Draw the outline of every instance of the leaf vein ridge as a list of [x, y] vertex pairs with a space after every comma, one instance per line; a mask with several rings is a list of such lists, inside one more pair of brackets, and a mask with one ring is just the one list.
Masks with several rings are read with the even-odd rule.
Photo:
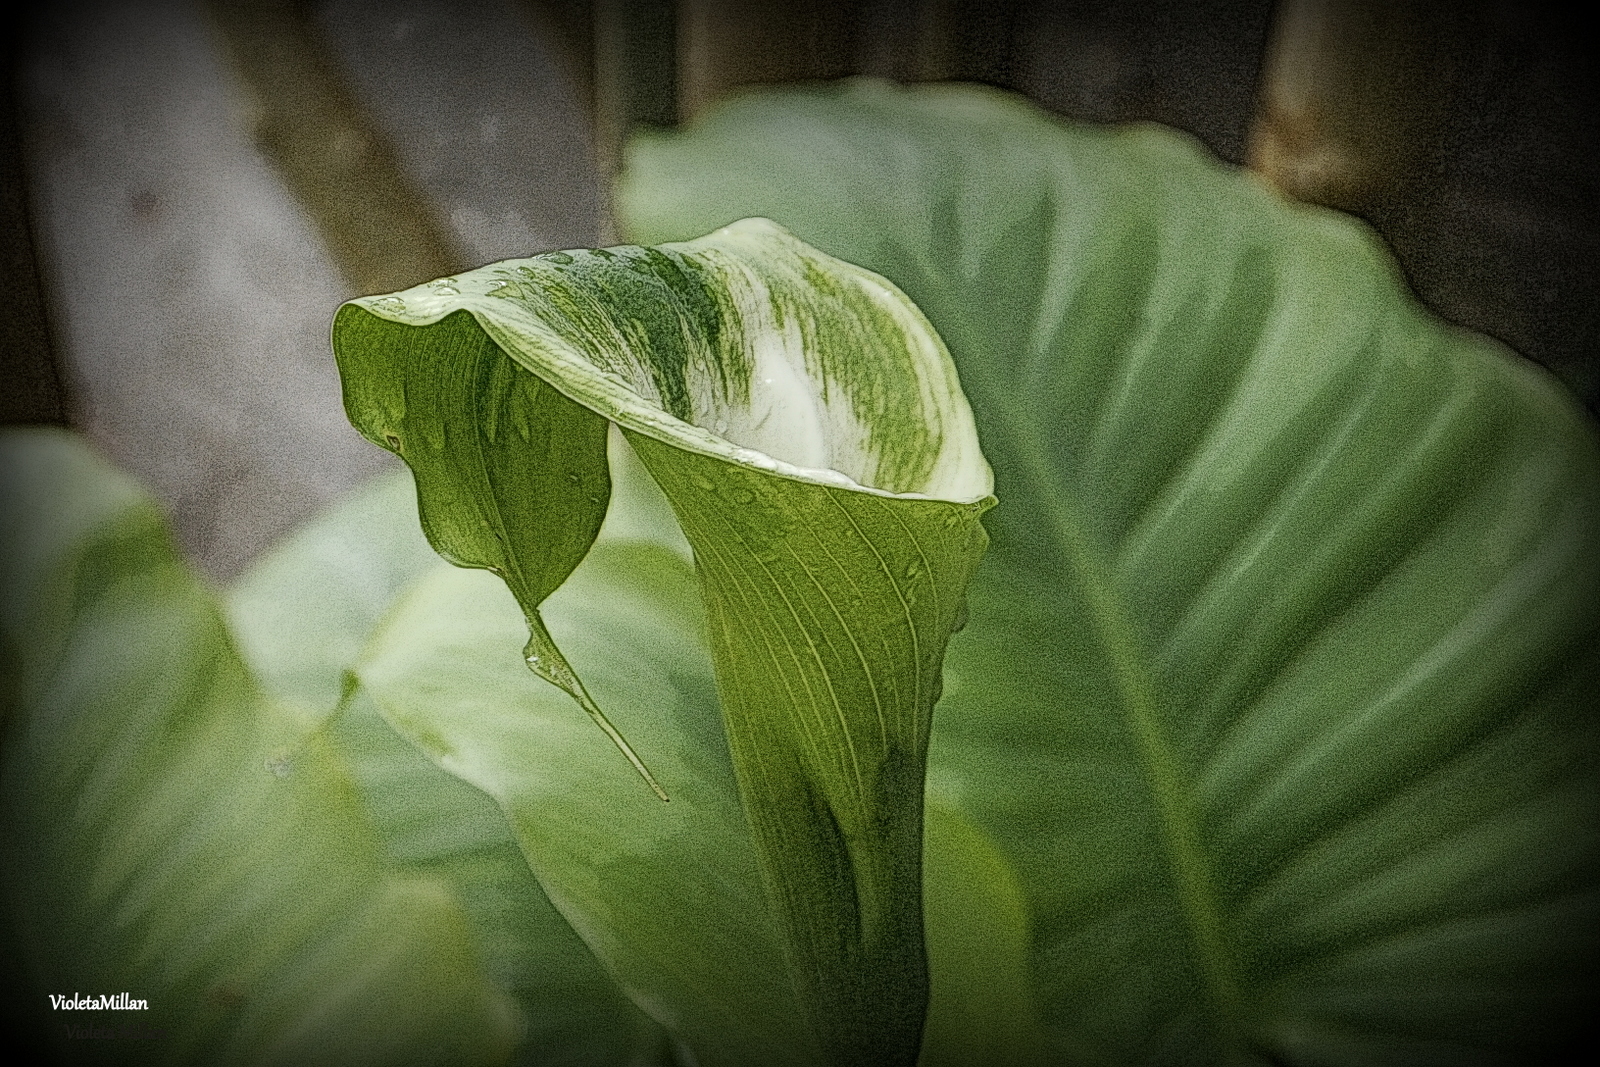
[[[1038, 496], [1048, 502], [1045, 509], [1050, 528], [1088, 605], [1098, 641], [1110, 663], [1118, 705], [1135, 740], [1140, 765], [1157, 811], [1157, 822], [1173, 882], [1198, 961], [1201, 979], [1218, 1014], [1219, 1038], [1227, 1045], [1238, 1046], [1242, 1010], [1234, 954], [1225, 939], [1221, 912], [1209, 865], [1200, 847], [1197, 822], [1177, 760], [1157, 721], [1157, 704], [1150, 672], [1139, 662], [1136, 641], [1108, 581], [1107, 569], [1094, 557], [1081, 525], [1051, 483], [1050, 464], [1030, 438], [1023, 438], [1019, 452]], [[1021, 423], [1013, 418], [1009, 425], [1020, 428]]]

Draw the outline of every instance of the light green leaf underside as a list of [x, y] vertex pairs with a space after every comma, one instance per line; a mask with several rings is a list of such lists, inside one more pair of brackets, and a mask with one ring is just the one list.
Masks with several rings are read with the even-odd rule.
[[[386, 611], [406, 586], [428, 571], [450, 569], [427, 545], [419, 528], [412, 477], [406, 470], [383, 474], [295, 533], [254, 564], [229, 590], [228, 607], [242, 655], [275, 697], [301, 708], [310, 722], [327, 722], [325, 732], [346, 766], [387, 860], [407, 872], [445, 880], [461, 903], [486, 974], [519, 1005], [519, 1039], [513, 1062], [542, 1066], [670, 1063], [666, 1032], [631, 1005], [552, 905], [528, 869], [505, 816], [489, 796], [442, 770], [387, 726], [363, 692], [343, 693], [341, 681]], [[634, 506], [642, 473], [623, 456], [617, 466], [618, 500], [610, 525], [660, 536], [648, 506]]]
[[443, 767], [495, 797], [510, 816], [513, 830], [544, 890], [634, 1000], [691, 1046], [702, 1063], [805, 1063], [811, 1048], [801, 1026], [721, 734], [714, 684], [700, 632], [694, 576], [682, 559], [650, 545], [600, 545], [544, 607], [552, 633], [583, 671], [591, 690], [672, 788], [672, 803], [660, 805], [562, 694], [527, 673], [515, 654], [522, 628], [521, 615], [497, 579], [477, 571], [434, 572], [410, 590], [374, 638], [357, 674], [390, 723]]
[[268, 551], [228, 588], [225, 603], [229, 624], [246, 664], [275, 699], [301, 713], [309, 725], [319, 723], [338, 707], [344, 672], [357, 656], [366, 637], [399, 590], [426, 570], [444, 565], [425, 540], [416, 520], [414, 481], [408, 471], [398, 469], [380, 474]]
[[[672, 804], [660, 805], [642, 792], [602, 739], [573, 716], [565, 699], [521, 670], [513, 654], [521, 635], [521, 615], [504, 588], [486, 575], [452, 570], [430, 575], [407, 593], [358, 669], [363, 685], [396, 728], [445, 768], [491, 793], [506, 807], [530, 864], [570, 920], [634, 998], [686, 1041], [701, 1064], [807, 1063], [817, 1052], [801, 1029], [771, 908], [767, 903], [721, 726], [694, 578], [685, 560], [652, 544], [602, 541], [545, 608], [550, 628], [622, 727], [656, 758], [664, 780], [675, 783]], [[927, 863], [933, 1006], [925, 1064], [965, 1064], [975, 1049], [990, 1063], [1030, 1063], [1031, 1017], [1025, 980], [1027, 925], [1019, 887], [994, 845], [959, 813], [931, 811]]]
[[1004, 504], [988, 522], [994, 544], [971, 594], [971, 626], [952, 650], [932, 748], [934, 783], [998, 837], [1021, 873], [1034, 913], [1033, 980], [1058, 1049], [1088, 1063], [1214, 1063], [1252, 1054], [1313, 1063], [1489, 1063], [1560, 1054], [1585, 1030], [1596, 989], [1600, 803], [1595, 693], [1600, 686], [1600, 468], [1594, 426], [1548, 376], [1484, 339], [1446, 328], [1414, 306], [1376, 239], [1349, 218], [1288, 205], [1170, 131], [1069, 127], [1001, 94], [955, 87], [909, 90], [862, 82], [828, 90], [750, 95], [678, 135], [643, 136], [632, 147], [619, 201], [634, 240], [674, 240], [751, 214], [773, 218], [812, 244], [889, 277], [927, 313], [955, 357]]
[[[154, 505], [68, 433], [20, 430], [0, 437], [0, 589], [4, 589], [5, 725], [1, 833], [6, 913], [21, 943], [28, 999], [21, 1015], [34, 1032], [9, 1035], [17, 1044], [63, 1036], [62, 1023], [163, 1030], [161, 1039], [71, 1042], [58, 1049], [71, 1062], [238, 1064], [503, 1063], [515, 1037], [511, 1005], [483, 974], [463, 907], [446, 880], [387, 862], [354, 792], [351, 773], [329, 740], [262, 696], [238, 660], [212, 597], [178, 560]], [[150, 1003], [135, 1019], [50, 1012], [45, 993], [127, 993]]]
[[618, 1064], [665, 1067], [673, 1062], [667, 1033], [631, 1004], [550, 902], [528, 868], [504, 814], [487, 795], [442, 770], [387, 725], [366, 695], [358, 694], [330, 723], [330, 738], [348, 766], [389, 861], [407, 871], [440, 879], [450, 885], [471, 925], [474, 944], [486, 974], [516, 1001], [519, 1011], [514, 1062], [535, 1067], [613, 1067]]

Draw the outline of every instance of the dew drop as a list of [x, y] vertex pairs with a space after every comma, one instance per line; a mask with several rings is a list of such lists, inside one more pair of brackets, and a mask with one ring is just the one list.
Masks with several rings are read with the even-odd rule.
[[540, 668], [541, 662], [541, 657], [537, 654], [531, 654], [526, 657], [526, 663], [528, 667], [536, 671]]
[[546, 260], [561, 265], [565, 265], [570, 264], [574, 261], [572, 256], [565, 252], [553, 252], [541, 257]]
[[576, 485], [580, 483], [580, 475], [577, 473], [569, 473], [566, 478], [571, 484]]

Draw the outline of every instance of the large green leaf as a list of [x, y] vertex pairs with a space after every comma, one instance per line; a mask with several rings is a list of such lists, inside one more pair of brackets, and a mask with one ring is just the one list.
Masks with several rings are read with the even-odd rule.
[[1600, 653], [1600, 458], [1593, 424], [1547, 375], [1491, 342], [1441, 325], [1413, 303], [1376, 238], [1347, 217], [1289, 204], [1168, 130], [1072, 127], [998, 93], [951, 87], [907, 90], [863, 82], [824, 90], [750, 95], [681, 134], [644, 136], [633, 145], [619, 201], [634, 240], [676, 240], [748, 215], [770, 216], [816, 246], [888, 276], [927, 312], [956, 359], [1003, 502], [989, 522], [994, 545], [971, 593], [971, 625], [952, 651], [933, 741], [933, 783], [1002, 840], [1033, 905], [1033, 979], [1058, 1049], [1085, 1063], [1210, 1063], [1252, 1058], [1311, 1064], [1539, 1062], [1578, 1041], [1596, 1001]]
[[[515, 1037], [512, 1007], [485, 975], [463, 906], [446, 878], [388, 860], [358, 797], [356, 779], [331, 738], [263, 696], [236, 655], [214, 599], [178, 560], [154, 504], [75, 438], [60, 431], [18, 431], [0, 438], [0, 644], [4, 657], [0, 848], [3, 852], [4, 917], [22, 958], [6, 962], [28, 999], [8, 1045], [47, 1039], [68, 1062], [233, 1064], [502, 1063]], [[52, 1010], [48, 994], [125, 994], [148, 1003], [145, 1011]]]
[[[765, 220], [747, 220], [685, 245], [558, 253], [499, 265], [341, 308], [333, 333], [351, 419], [370, 439], [401, 454], [416, 472], [423, 529], [444, 556], [505, 578], [528, 623], [527, 665], [574, 697], [649, 779], [649, 775], [550, 637], [539, 610], [594, 541], [609, 492], [603, 424], [617, 422], [668, 499], [693, 549], [738, 797], [727, 799], [748, 821], [779, 954], [741, 986], [715, 975], [718, 988], [749, 1000], [713, 998], [717, 1024], [669, 970], [650, 976], [643, 995], [698, 1054], [743, 1063], [760, 1054], [841, 1063], [913, 1063], [920, 1043], [927, 986], [921, 915], [922, 788], [928, 730], [945, 644], [962, 608], [965, 585], [981, 552], [990, 478], [947, 352], [918, 310], [882, 278], [822, 255]], [[652, 949], [612, 942], [592, 913], [605, 895], [598, 886], [556, 888], [564, 874], [532, 848], [529, 857], [555, 901], [620, 977]], [[567, 833], [590, 832], [592, 817], [575, 811]], [[416, 695], [418, 682], [410, 676], [384, 691]], [[522, 775], [539, 779], [552, 772], [529, 764]], [[691, 791], [700, 772], [679, 766]]]

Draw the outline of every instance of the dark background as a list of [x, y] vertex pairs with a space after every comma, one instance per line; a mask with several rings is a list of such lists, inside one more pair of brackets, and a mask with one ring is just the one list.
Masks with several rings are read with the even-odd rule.
[[405, 286], [485, 261], [609, 239], [604, 190], [627, 128], [685, 122], [742, 85], [869, 74], [898, 80], [977, 80], [1019, 92], [1061, 115], [1096, 122], [1155, 120], [1190, 131], [1226, 161], [1251, 166], [1288, 195], [1358, 213], [1389, 239], [1415, 291], [1445, 319], [1491, 334], [1553, 370], [1594, 410], [1600, 403], [1600, 112], [1592, 41], [1568, 6], [1489, 0], [1450, 4], [1331, 0], [1213, 3], [920, 0], [520, 0], [480, 3], [230, 0], [111, 3], [56, 3], [10, 28], [5, 107], [0, 108], [0, 245], [6, 300], [0, 416], [6, 423], [57, 422], [81, 429], [165, 499], [188, 553], [215, 576], [229, 576], [275, 536], [382, 464], [342, 423], [323, 336], [330, 309], [344, 296]]

